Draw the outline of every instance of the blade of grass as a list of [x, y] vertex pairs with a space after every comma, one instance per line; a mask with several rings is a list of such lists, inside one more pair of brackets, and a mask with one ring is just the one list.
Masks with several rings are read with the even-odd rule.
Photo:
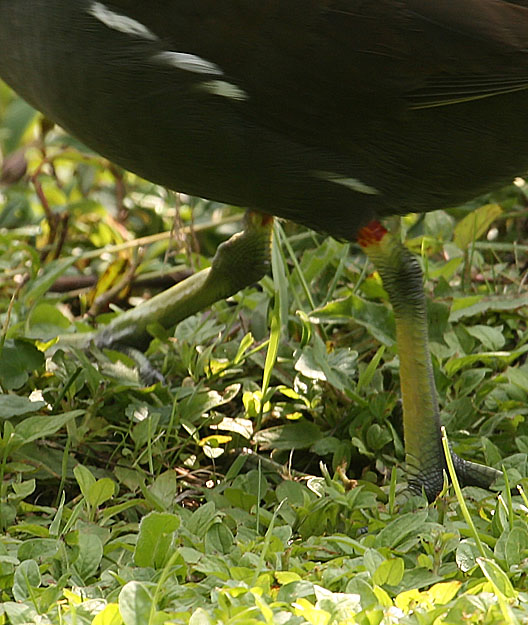
[[452, 458], [446, 431], [444, 426], [441, 426], [442, 442], [450, 479], [453, 487], [464, 518], [470, 530], [479, 551], [485, 559], [487, 555], [478, 533], [472, 519], [463, 496], [459, 482], [457, 477]]

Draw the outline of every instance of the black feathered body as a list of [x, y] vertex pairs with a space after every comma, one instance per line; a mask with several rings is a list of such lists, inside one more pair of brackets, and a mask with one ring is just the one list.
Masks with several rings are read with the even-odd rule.
[[371, 219], [394, 213], [423, 212], [459, 203], [523, 173], [528, 167], [528, 3], [497, 0], [213, 0], [0, 0], [0, 76], [33, 105], [94, 149], [125, 168], [176, 190], [242, 206], [284, 217], [347, 239]]

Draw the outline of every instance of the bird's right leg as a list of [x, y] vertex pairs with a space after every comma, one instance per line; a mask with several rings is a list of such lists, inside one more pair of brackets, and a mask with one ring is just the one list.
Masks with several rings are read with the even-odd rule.
[[[400, 380], [403, 405], [404, 437], [410, 487], [417, 492], [424, 490], [429, 501], [434, 500], [443, 487], [443, 477], [446, 465], [441, 438], [439, 410], [429, 347], [425, 296], [422, 283], [423, 279], [422, 272], [417, 260], [402, 243], [398, 236], [388, 232], [379, 222], [372, 222], [359, 231], [358, 241], [379, 272], [393, 308], [396, 327], [396, 335], [400, 364]], [[467, 461], [452, 453], [457, 476], [463, 485], [474, 485], [487, 488], [503, 473], [487, 466]]]

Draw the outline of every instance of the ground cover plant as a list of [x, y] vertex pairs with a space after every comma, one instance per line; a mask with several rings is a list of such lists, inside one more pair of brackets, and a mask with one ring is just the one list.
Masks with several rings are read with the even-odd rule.
[[[172, 193], [113, 167], [41, 118], [3, 86], [0, 90], [0, 141], [3, 157], [0, 192], [0, 243], [2, 336], [0, 366], [0, 623], [145, 624], [237, 624], [528, 623], [528, 501], [522, 489], [512, 496], [504, 483], [493, 494], [479, 489], [449, 490], [433, 505], [405, 490], [397, 360], [391, 311], [379, 279], [359, 249], [290, 224], [276, 224], [271, 273], [257, 285], [181, 323], [174, 331], [154, 326], [147, 358], [165, 380], [146, 386], [131, 355], [110, 351], [52, 351], [57, 334], [85, 331], [192, 271], [208, 265], [218, 243], [240, 228], [241, 210]], [[436, 382], [450, 443], [462, 456], [505, 469], [509, 485], [521, 484], [528, 474], [527, 185], [519, 179], [512, 186], [454, 209], [402, 219], [406, 240], [422, 261], [427, 291], [435, 297], [429, 313]]]

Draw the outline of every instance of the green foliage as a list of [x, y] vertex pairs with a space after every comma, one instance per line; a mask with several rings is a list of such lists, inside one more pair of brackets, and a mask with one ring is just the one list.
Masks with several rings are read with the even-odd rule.
[[[290, 225], [276, 225], [271, 274], [255, 286], [180, 323], [175, 330], [154, 327], [147, 356], [166, 381], [146, 386], [129, 354], [106, 350], [52, 351], [58, 334], [87, 331], [166, 283], [167, 275], [207, 267], [218, 243], [240, 228], [240, 213], [233, 208], [173, 194], [115, 168], [46, 123], [0, 85], [0, 139], [8, 178], [0, 189], [0, 311], [3, 326], [0, 366], [0, 623], [32, 623], [109, 625], [184, 624], [239, 624], [518, 623], [528, 619], [526, 561], [528, 554], [527, 498], [469, 488], [455, 496], [449, 492], [432, 507], [405, 491], [397, 358], [392, 317], [382, 285], [357, 248]], [[519, 240], [525, 220], [526, 187], [520, 183], [462, 208], [403, 219], [409, 245], [419, 254], [426, 275], [432, 350], [441, 411], [454, 447], [462, 456], [506, 468], [511, 485], [528, 476], [528, 409], [526, 240]]]

